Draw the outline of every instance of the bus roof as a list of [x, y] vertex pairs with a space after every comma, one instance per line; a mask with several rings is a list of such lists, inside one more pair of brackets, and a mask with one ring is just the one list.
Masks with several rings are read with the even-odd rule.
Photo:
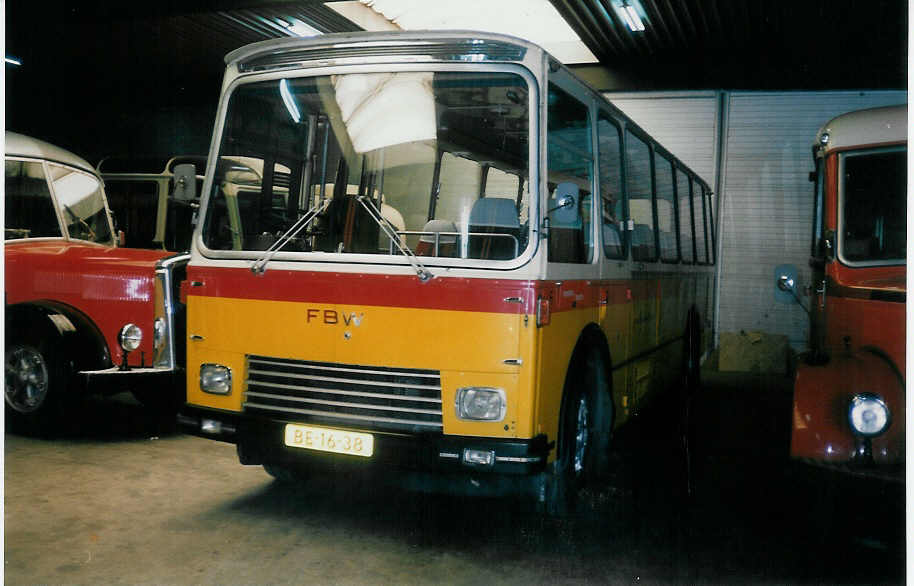
[[825, 144], [825, 150], [829, 151], [856, 146], [887, 144], [905, 142], [907, 137], [907, 104], [898, 105], [860, 110], [837, 116], [821, 127], [816, 136], [815, 146]]
[[17, 156], [41, 159], [62, 163], [74, 167], [96, 174], [92, 165], [82, 158], [66, 150], [44, 141], [14, 132], [5, 131], [5, 156]]
[[[522, 61], [529, 50], [544, 51], [538, 46], [520, 38], [495, 33], [464, 30], [446, 30], [442, 31], [391, 31], [324, 34], [306, 38], [292, 37], [272, 39], [250, 44], [228, 53], [225, 58], [226, 64], [237, 63], [240, 70], [272, 69], [294, 66], [301, 62], [319, 59], [359, 58], [382, 52], [387, 55], [421, 55], [456, 61]], [[298, 59], [280, 56], [300, 51], [315, 52], [306, 58]]]

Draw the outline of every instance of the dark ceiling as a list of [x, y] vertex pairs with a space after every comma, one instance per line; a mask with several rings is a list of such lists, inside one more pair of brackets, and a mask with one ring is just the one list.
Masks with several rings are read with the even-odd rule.
[[[6, 65], [6, 128], [39, 137], [75, 151], [94, 162], [106, 154], [203, 153], [208, 147], [226, 53], [250, 42], [289, 35], [279, 22], [304, 23], [324, 32], [358, 31], [358, 27], [317, 0], [282, 2], [262, 0], [227, 0], [136, 2], [89, 0], [58, 2], [6, 2], [6, 54], [23, 60], [21, 66]], [[550, 0], [601, 61], [602, 71], [590, 66], [579, 70], [605, 90], [704, 89], [903, 89], [907, 87], [907, 2], [900, 0], [640, 0], [646, 14], [644, 33], [630, 33], [610, 8], [610, 0]]]

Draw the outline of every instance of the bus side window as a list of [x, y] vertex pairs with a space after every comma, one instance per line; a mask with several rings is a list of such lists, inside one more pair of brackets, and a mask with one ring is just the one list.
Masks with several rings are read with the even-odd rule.
[[694, 263], [695, 258], [694, 253], [693, 222], [691, 205], [690, 178], [685, 172], [678, 168], [676, 170], [676, 181], [679, 213], [680, 243], [681, 253], [683, 262], [689, 264]]
[[706, 201], [706, 213], [707, 211], [706, 220], [707, 246], [708, 248], [708, 260], [709, 264], [714, 264], [716, 251], [715, 246], [715, 238], [713, 216], [713, 211], [712, 207], [713, 203], [713, 193], [709, 190], [703, 188], [704, 197]]
[[[548, 175], [550, 186], [565, 183], [575, 183], [578, 187], [578, 215], [573, 222], [563, 221], [553, 222], [550, 231], [548, 250], [549, 262], [586, 263], [593, 259], [592, 224], [592, 212], [593, 199], [591, 193], [593, 160], [588, 108], [583, 104], [553, 84], [549, 84], [549, 98], [547, 153], [548, 163]], [[552, 209], [558, 206], [555, 189], [551, 189], [546, 209]]]
[[693, 180], [692, 185], [692, 207], [694, 216], [695, 242], [697, 256], [695, 261], [699, 264], [706, 264], [708, 261], [706, 241], [704, 213], [703, 196], [703, 190], [700, 184]]
[[650, 150], [647, 143], [627, 130], [626, 135], [626, 183], [630, 216], [633, 222], [632, 239], [632, 259], [638, 261], [651, 261], [656, 260], [657, 254], [654, 235], [655, 231], [652, 200], [653, 192]]
[[599, 188], [601, 196], [602, 233], [604, 254], [607, 258], [616, 259], [626, 258], [624, 223], [624, 214], [622, 194], [621, 172], [622, 168], [621, 135], [618, 126], [605, 114], [601, 112], [597, 121], [598, 141]]
[[670, 160], [655, 151], [656, 208], [657, 214], [657, 224], [660, 246], [660, 257], [663, 262], [678, 262], [678, 253], [677, 240], [678, 234], [675, 213], [675, 194], [674, 190], [672, 164]]

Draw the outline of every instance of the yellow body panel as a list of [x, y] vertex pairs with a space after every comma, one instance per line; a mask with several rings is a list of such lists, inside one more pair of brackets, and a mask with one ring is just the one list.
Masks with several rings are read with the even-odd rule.
[[[350, 306], [342, 307], [295, 302], [188, 296], [188, 371], [187, 399], [191, 405], [241, 412], [245, 380], [245, 357], [249, 354], [321, 362], [439, 370], [441, 374], [444, 433], [496, 437], [533, 437], [533, 323], [523, 315], [512, 314], [371, 306]], [[502, 422], [473, 422], [457, 420], [455, 406], [456, 389], [465, 386], [482, 386], [504, 388], [508, 399], [507, 416]], [[225, 397], [200, 391], [199, 366], [204, 363], [218, 363], [232, 368], [232, 392]], [[506, 359], [520, 364], [505, 364]]]

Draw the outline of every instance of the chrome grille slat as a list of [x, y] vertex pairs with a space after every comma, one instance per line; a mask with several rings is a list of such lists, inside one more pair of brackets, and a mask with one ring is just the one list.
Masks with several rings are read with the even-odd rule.
[[[388, 383], [360, 380], [356, 381], [351, 379], [332, 377], [326, 377], [301, 374], [296, 374], [284, 373], [283, 377], [291, 377], [301, 379], [322, 381], [329, 382], [343, 382], [351, 384], [378, 386], [386, 386]], [[402, 384], [398, 385], [404, 388], [421, 389], [440, 391], [440, 387], [436, 386], [406, 384]], [[273, 375], [272, 372], [255, 369], [249, 370], [249, 374], [256, 374]]]
[[[247, 391], [247, 398], [272, 399], [278, 399], [298, 403], [346, 407], [353, 407], [354, 404], [340, 401], [331, 401], [320, 399], [316, 399], [292, 397], [272, 394]], [[440, 410], [419, 409], [381, 405], [366, 405], [357, 406], [358, 409], [368, 410], [397, 411], [407, 413], [413, 413], [435, 415], [440, 414]], [[248, 401], [249, 405], [254, 402]]]
[[[389, 399], [404, 399], [405, 395], [401, 395], [378, 393], [372, 393], [351, 391], [296, 385], [287, 385], [279, 383], [258, 382], [256, 386], [261, 386], [286, 389], [291, 390], [300, 390], [317, 392], [331, 394], [370, 398]], [[415, 397], [411, 396], [407, 399], [412, 402], [425, 402], [437, 404], [441, 405], [441, 400], [428, 397]], [[252, 393], [248, 391], [249, 396]]]
[[426, 373], [419, 371], [410, 371], [387, 369], [389, 370], [372, 369], [364, 368], [366, 369], [347, 368], [339, 366], [329, 366], [322, 363], [309, 363], [307, 366], [303, 365], [299, 366], [288, 362], [282, 362], [274, 360], [256, 359], [250, 357], [249, 364], [257, 364], [281, 366], [297, 366], [300, 368], [306, 368], [310, 370], [320, 370], [366, 374], [372, 374], [388, 376], [395, 376], [399, 375], [403, 376], [432, 378], [438, 380], [440, 377], [438, 373]]
[[243, 410], [285, 421], [306, 422], [328, 422], [334, 425], [351, 425], [363, 429], [422, 432], [439, 431], [443, 428], [440, 373], [432, 370], [302, 361], [284, 358], [248, 355], [247, 362]]

